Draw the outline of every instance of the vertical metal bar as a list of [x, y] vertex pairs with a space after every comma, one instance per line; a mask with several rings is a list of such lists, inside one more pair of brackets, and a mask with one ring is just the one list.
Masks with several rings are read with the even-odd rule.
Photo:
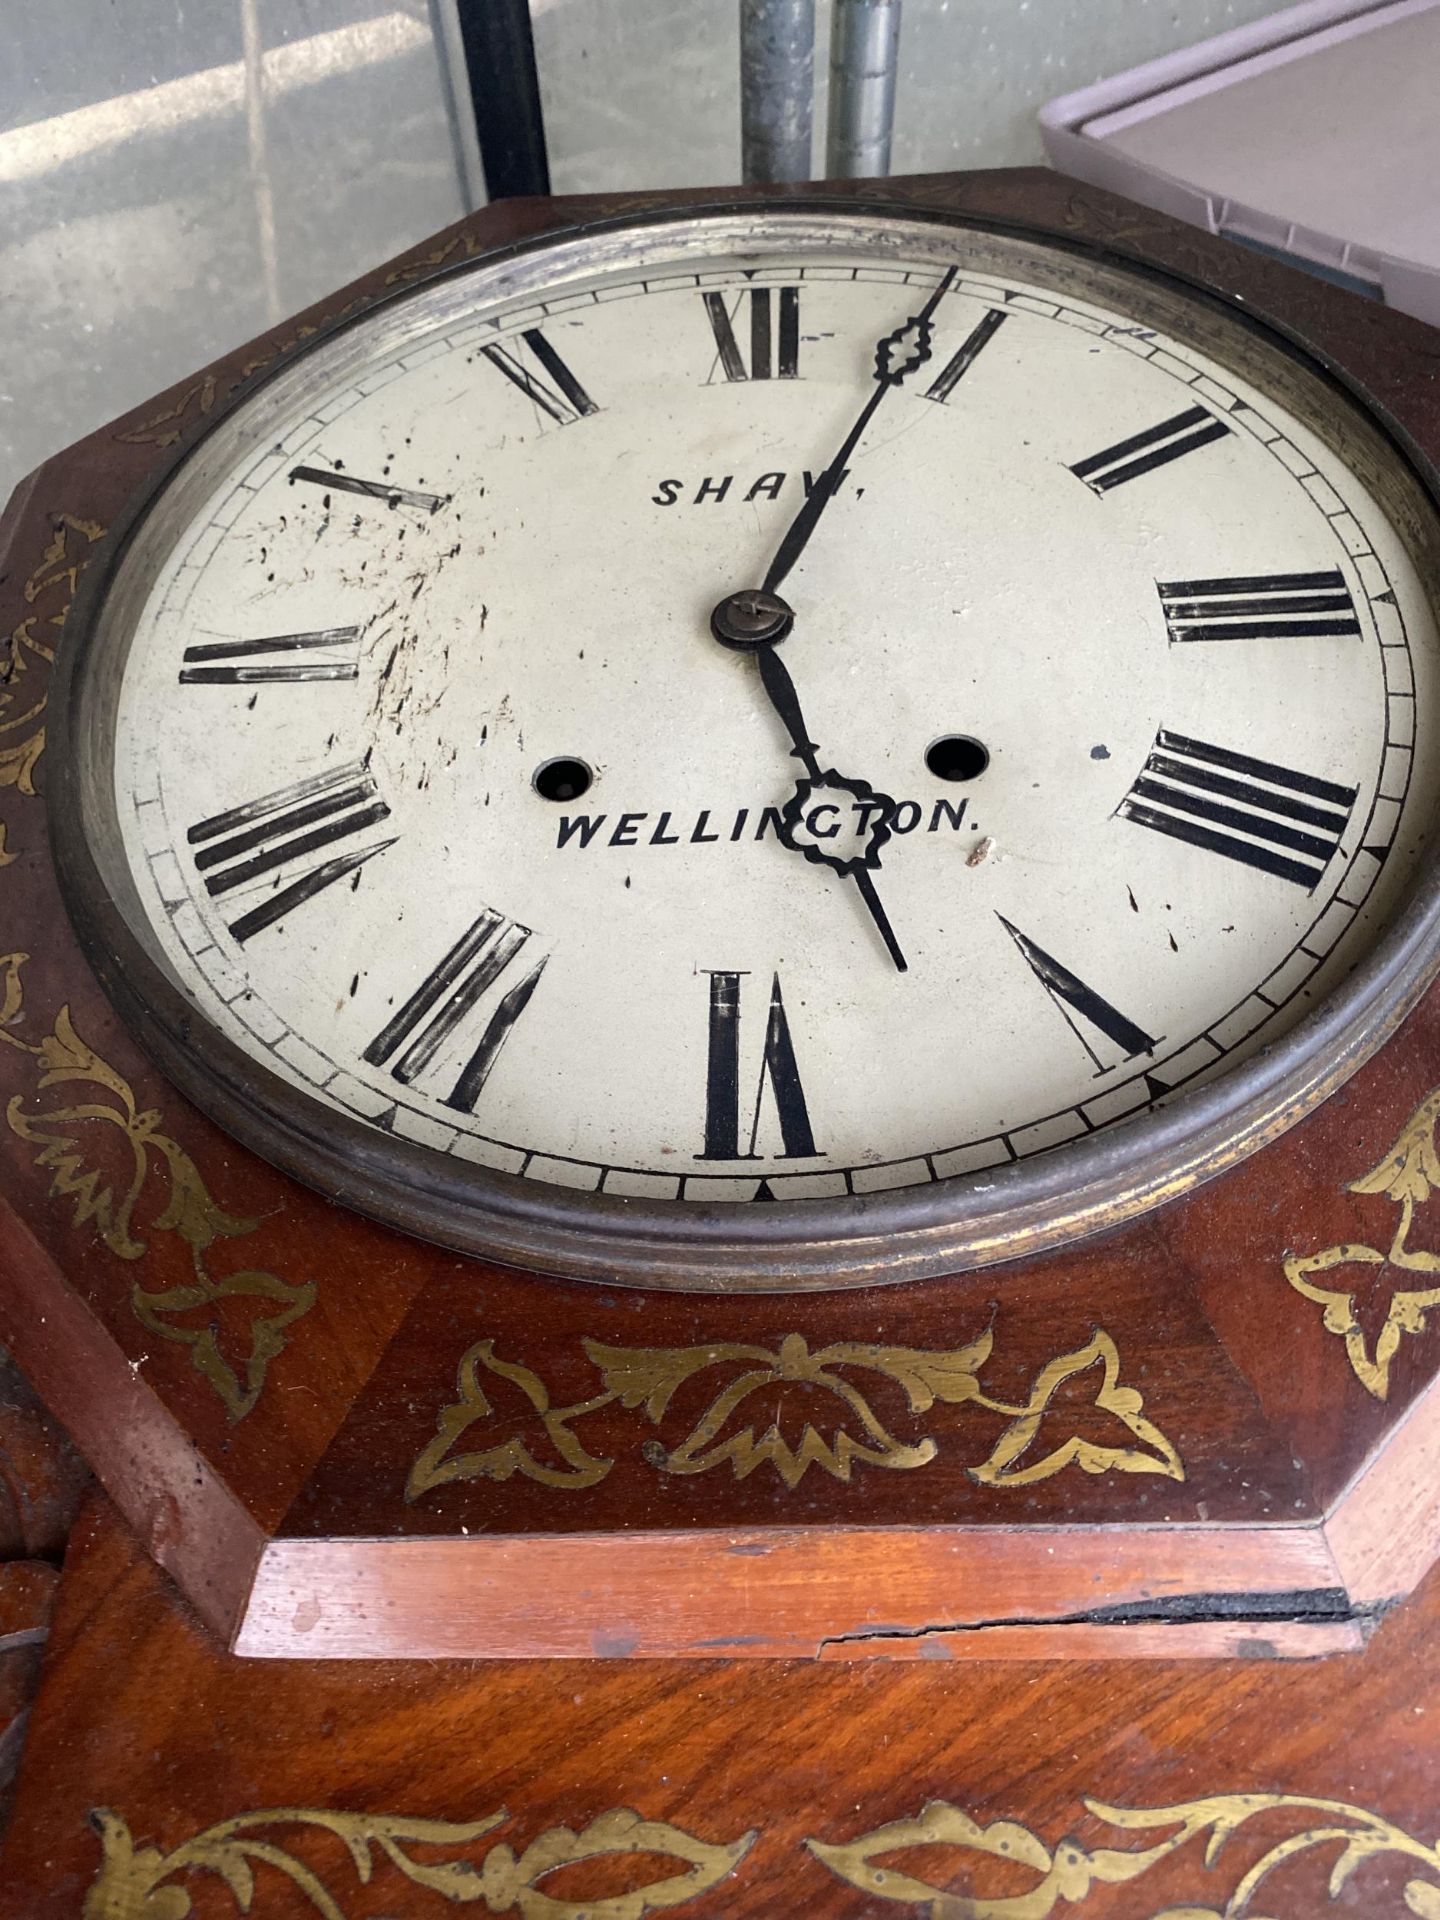
[[826, 160], [828, 178], [879, 178], [889, 173], [894, 111], [901, 0], [833, 0], [830, 83]]
[[467, 213], [484, 205], [487, 197], [456, 0], [429, 0], [429, 12], [438, 70], [452, 142], [461, 205]]
[[277, 235], [273, 191], [270, 174], [265, 109], [264, 51], [256, 0], [241, 0], [242, 41], [248, 161], [256, 215], [257, 233], [265, 294], [267, 323], [273, 325], [285, 318], [280, 289]]
[[745, 183], [805, 181], [811, 177], [815, 0], [740, 0], [741, 121], [742, 175]]
[[489, 199], [549, 194], [550, 184], [545, 134], [528, 0], [456, 0], [458, 29], [465, 60], [480, 155]]

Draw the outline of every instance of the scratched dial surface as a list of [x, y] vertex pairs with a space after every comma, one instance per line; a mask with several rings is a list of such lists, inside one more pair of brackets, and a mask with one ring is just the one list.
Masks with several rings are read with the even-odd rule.
[[[843, 241], [616, 264], [515, 293], [482, 276], [400, 330], [358, 329], [209, 444], [132, 623], [113, 700], [113, 797], [141, 935], [206, 1023], [324, 1106], [442, 1157], [569, 1189], [674, 1202], [808, 1199], [887, 1191], [1019, 1162], [1134, 1118], [1276, 1042], [1369, 951], [1410, 880], [1435, 794], [1435, 619], [1413, 562], [1370, 487], [1273, 393], [1116, 303], [967, 263], [962, 242], [905, 378], [888, 387], [784, 587], [795, 625], [780, 647], [814, 749], [810, 780], [752, 654], [716, 643], [711, 609], [762, 580], [783, 536], [874, 388], [877, 344], [922, 311], [947, 269], [839, 225]], [[907, 965], [900, 971], [846, 861], [863, 866]]]

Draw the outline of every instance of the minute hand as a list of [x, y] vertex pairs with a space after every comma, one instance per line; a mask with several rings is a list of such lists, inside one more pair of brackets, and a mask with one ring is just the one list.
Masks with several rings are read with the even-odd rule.
[[876, 385], [832, 462], [819, 476], [782, 539], [763, 582], [763, 592], [776, 593], [805, 548], [825, 508], [837, 490], [849, 460], [886, 393], [931, 358], [931, 320], [940, 301], [952, 283], [959, 268], [951, 266], [918, 315], [911, 316], [904, 324], [876, 344], [874, 376]]

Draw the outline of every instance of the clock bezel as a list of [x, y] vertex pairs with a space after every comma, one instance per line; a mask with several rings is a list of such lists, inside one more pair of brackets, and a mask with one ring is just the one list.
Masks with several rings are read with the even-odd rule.
[[884, 1283], [980, 1268], [1032, 1255], [1118, 1225], [1224, 1171], [1293, 1125], [1376, 1053], [1440, 970], [1440, 867], [1423, 868], [1397, 916], [1353, 973], [1279, 1041], [1204, 1085], [1099, 1133], [1010, 1166], [842, 1200], [792, 1200], [777, 1206], [635, 1199], [559, 1187], [447, 1157], [352, 1118], [276, 1074], [214, 1028], [146, 946], [112, 896], [85, 823], [97, 792], [82, 716], [104, 662], [99, 639], [108, 596], [134, 543], [180, 474], [225, 423], [304, 362], [384, 311], [444, 283], [563, 246], [603, 248], [641, 229], [715, 231], [718, 222], [743, 218], [751, 235], [771, 220], [870, 220], [888, 234], [920, 228], [997, 235], [1077, 257], [1164, 305], [1222, 316], [1229, 341], [1259, 336], [1269, 369], [1288, 360], [1343, 400], [1426, 502], [1440, 540], [1440, 477], [1402, 426], [1354, 377], [1277, 318], [1236, 313], [1213, 287], [1030, 222], [997, 221], [939, 207], [886, 204], [834, 193], [769, 199], [762, 210], [724, 199], [670, 207], [640, 206], [616, 218], [565, 225], [418, 276], [316, 334], [231, 394], [139, 493], [80, 584], [54, 670], [48, 803], [62, 894], [86, 958], [138, 1041], [191, 1100], [243, 1143], [327, 1197], [431, 1242], [565, 1277], [695, 1291], [768, 1292]]

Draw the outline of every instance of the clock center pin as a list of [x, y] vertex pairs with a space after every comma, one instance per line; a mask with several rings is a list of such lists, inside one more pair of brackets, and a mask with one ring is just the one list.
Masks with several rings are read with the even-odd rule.
[[747, 589], [726, 597], [717, 604], [711, 615], [711, 629], [714, 637], [724, 645], [743, 651], [751, 651], [779, 643], [790, 633], [794, 622], [794, 612], [780, 596], [760, 589]]

